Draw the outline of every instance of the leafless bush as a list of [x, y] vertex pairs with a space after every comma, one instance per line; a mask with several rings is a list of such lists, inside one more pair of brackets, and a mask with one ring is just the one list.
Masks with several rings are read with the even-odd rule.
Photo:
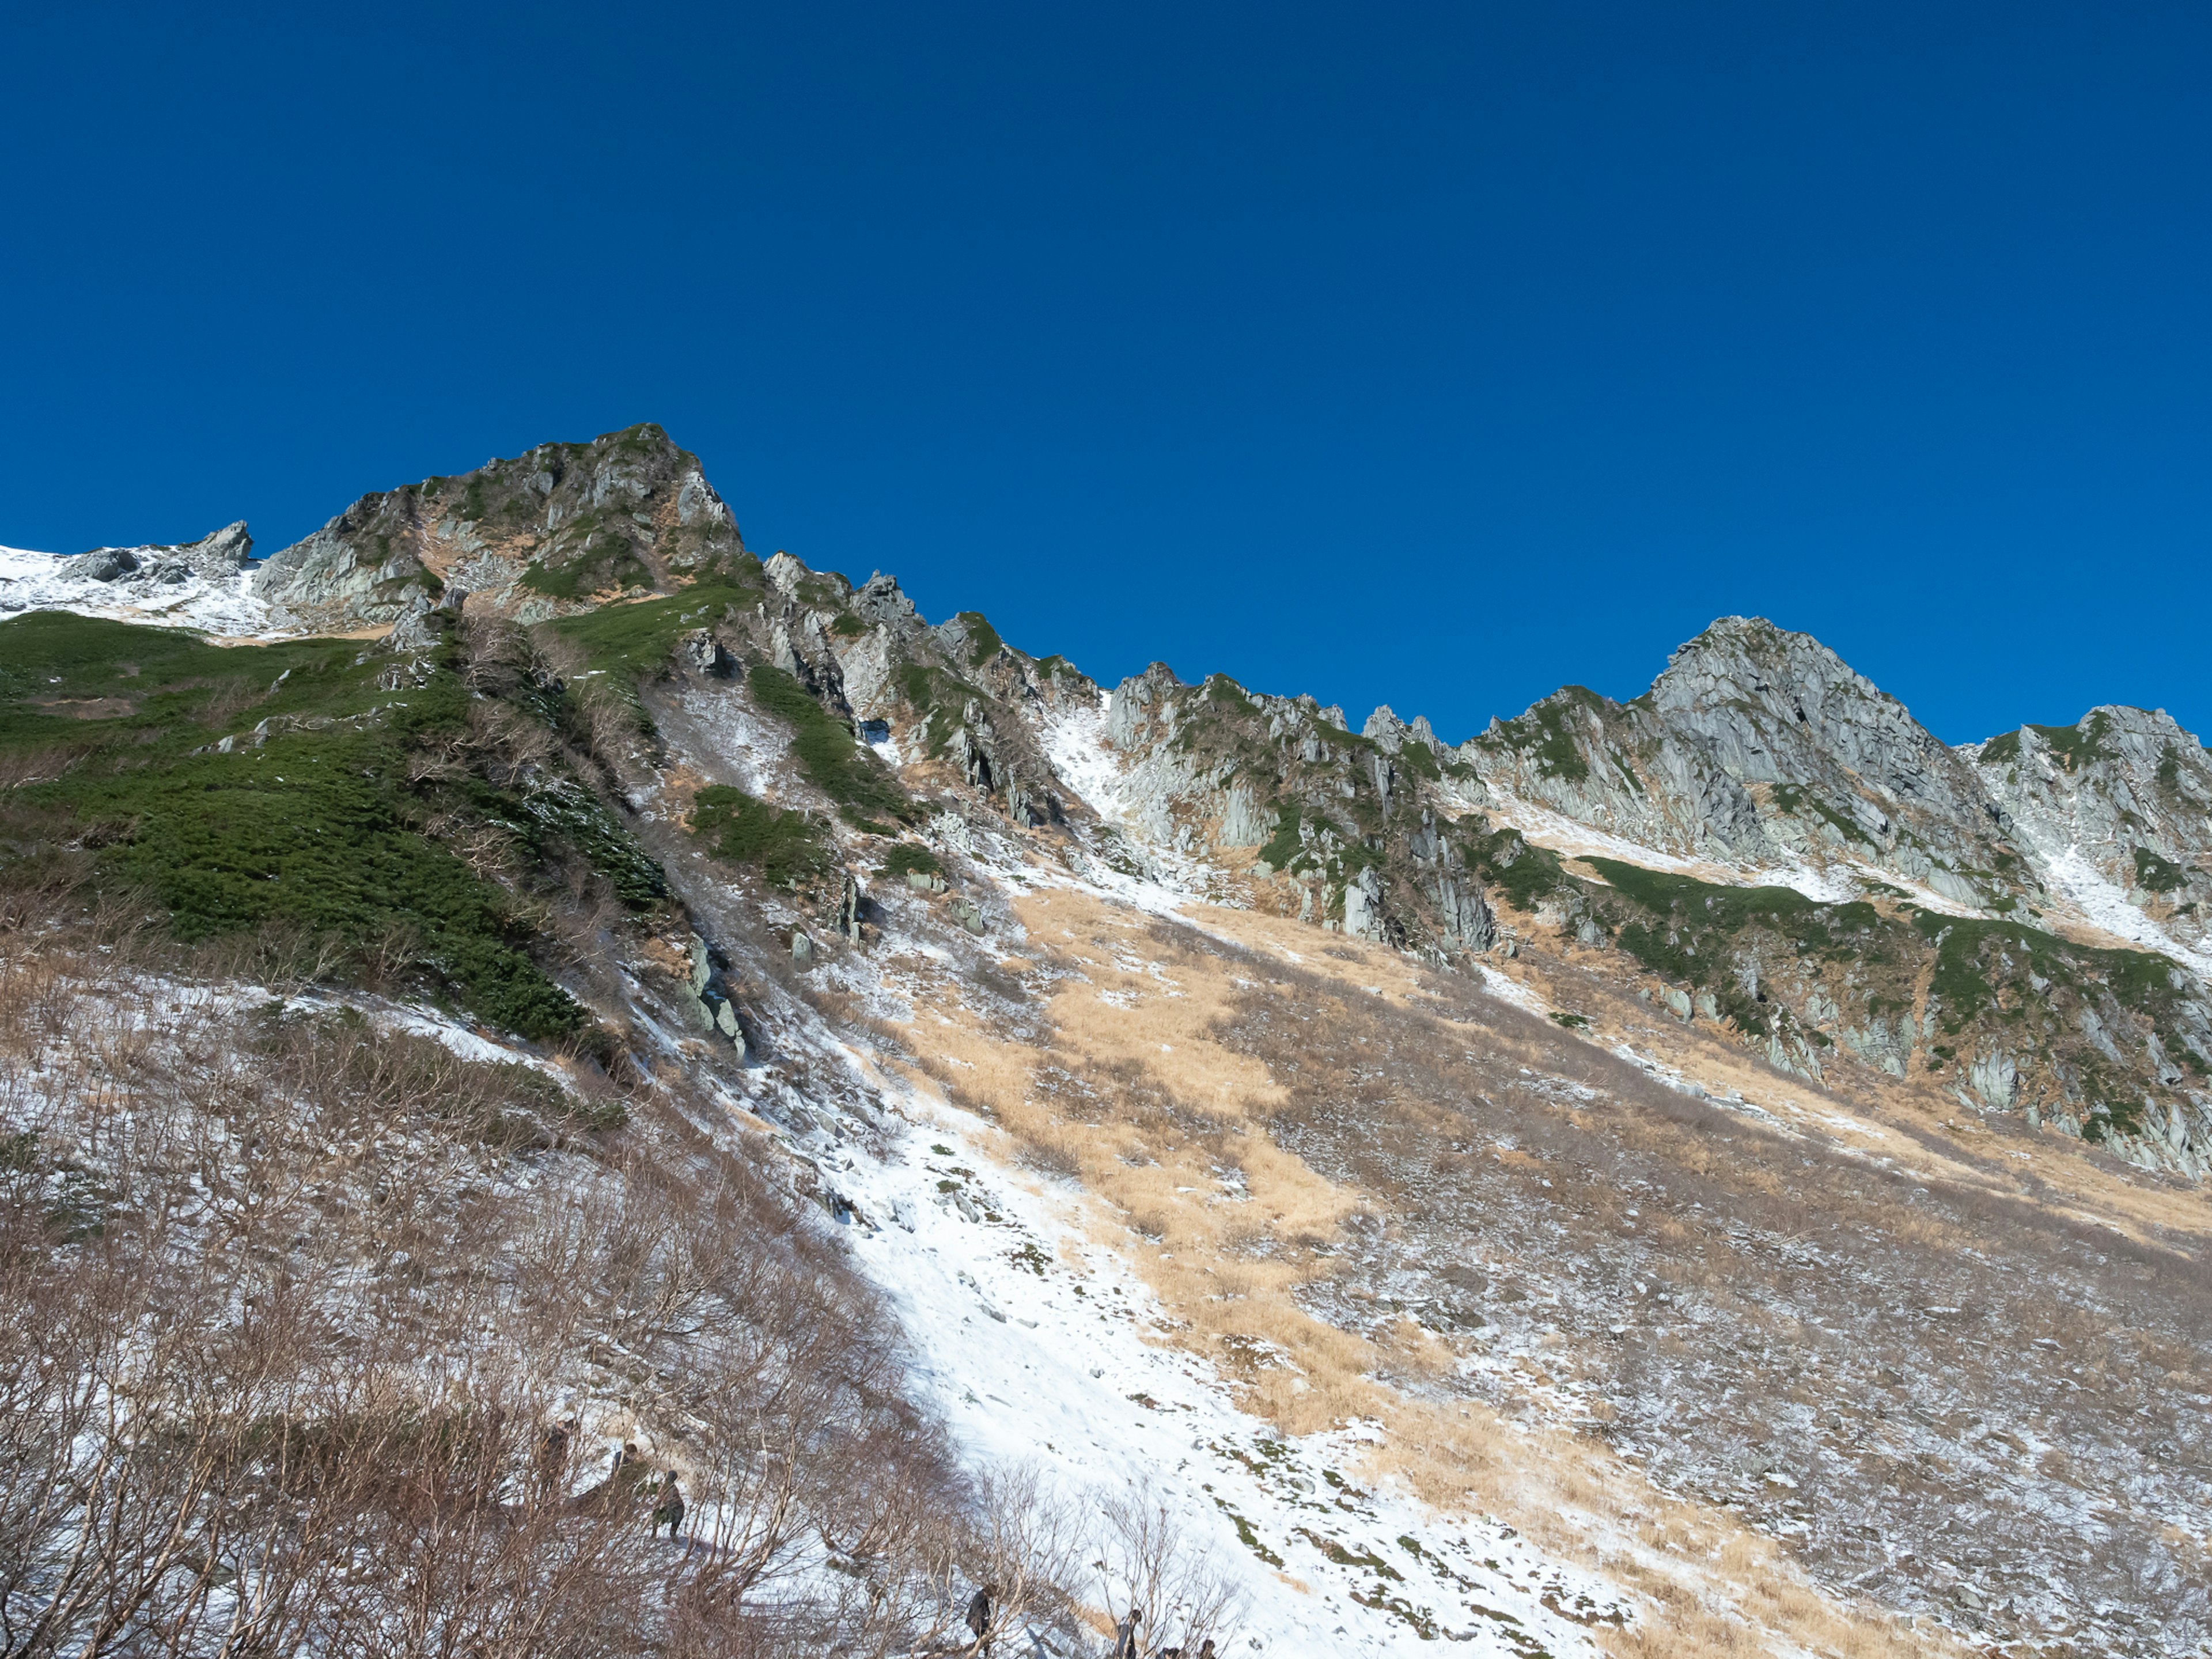
[[1171, 1631], [1184, 1653], [1194, 1655], [1209, 1637], [1218, 1638], [1243, 1610], [1242, 1593], [1152, 1492], [1140, 1487], [1106, 1498], [1099, 1510], [1100, 1553], [1094, 1565], [1105, 1604], [1122, 1631], [1135, 1624], [1134, 1650], [1142, 1653], [1169, 1644]]
[[[562, 1084], [529, 1067], [460, 1060], [440, 1043], [345, 1013], [287, 1016], [194, 992], [174, 975], [184, 957], [116, 914], [0, 933], [0, 1653], [692, 1654], [903, 1653], [956, 1626], [966, 1587], [998, 1576], [1011, 1616], [1054, 1606], [1064, 1575], [1035, 1492], [963, 1480], [935, 1425], [905, 1401], [898, 1340], [872, 1296], [784, 1186], [766, 1147], [732, 1155], [665, 1097]], [[649, 1540], [661, 1490], [596, 1467], [590, 1437], [607, 1431], [646, 1444], [645, 1466], [678, 1479], [690, 1507], [682, 1540]], [[581, 1410], [578, 1439], [551, 1458], [548, 1428]]]

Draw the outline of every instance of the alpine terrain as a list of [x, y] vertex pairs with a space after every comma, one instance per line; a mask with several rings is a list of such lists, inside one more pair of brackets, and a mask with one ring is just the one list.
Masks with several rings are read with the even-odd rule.
[[0, 556], [0, 1653], [11, 1654], [1191, 1654], [2063, 1656], [2212, 1653], [2212, 757], [2164, 712], [2111, 706], [1952, 748], [1812, 637], [1722, 617], [1626, 704], [1571, 685], [1454, 746], [1427, 724], [1153, 667], [1115, 686], [1004, 641], [978, 610], [930, 622], [885, 573], [862, 580], [751, 551], [696, 459], [650, 424], [365, 496], [299, 544], [257, 559], [243, 524], [180, 545]]

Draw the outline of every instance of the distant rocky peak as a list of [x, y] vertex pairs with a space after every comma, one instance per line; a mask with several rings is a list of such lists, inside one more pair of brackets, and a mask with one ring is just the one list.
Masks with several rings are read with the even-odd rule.
[[1363, 726], [1360, 735], [1375, 742], [1384, 752], [1394, 755], [1401, 753], [1407, 743], [1415, 743], [1440, 753], [1444, 748], [1425, 716], [1417, 716], [1410, 725], [1399, 719], [1387, 703], [1376, 708]]
[[873, 625], [891, 627], [896, 630], [920, 623], [918, 612], [911, 599], [903, 592], [895, 577], [878, 570], [854, 592], [854, 608], [863, 620]]
[[1780, 721], [1817, 724], [1832, 707], [1840, 715], [1869, 703], [1909, 720], [1905, 709], [1811, 635], [1780, 629], [1765, 618], [1722, 617], [1672, 653], [1667, 668], [1654, 683], [1650, 694], [1658, 709], [1699, 708], [1723, 703], [1758, 705]]
[[476, 470], [363, 496], [309, 537], [270, 558], [256, 583], [279, 626], [295, 630], [344, 630], [392, 623], [421, 610], [420, 594], [459, 599], [528, 622], [574, 612], [616, 598], [667, 592], [733, 569], [745, 552], [734, 518], [690, 453], [679, 448], [659, 426], [645, 422], [581, 443], [543, 443], [517, 458], [492, 459]]

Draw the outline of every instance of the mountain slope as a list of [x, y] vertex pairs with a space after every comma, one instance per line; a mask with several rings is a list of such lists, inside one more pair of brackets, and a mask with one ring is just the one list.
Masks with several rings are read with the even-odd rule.
[[[1340, 711], [1154, 666], [1111, 690], [1006, 643], [979, 611], [933, 625], [878, 574], [859, 585], [739, 545], [726, 508], [657, 428], [368, 498], [246, 579], [279, 639], [214, 647], [189, 635], [41, 611], [0, 624], [0, 940], [91, 1006], [178, 988], [418, 1023], [632, 1124], [590, 1131], [622, 1180], [734, 1158], [795, 1206], [794, 1259], [842, 1264], [816, 1285], [902, 1330], [921, 1512], [960, 1524], [928, 1598], [893, 1600], [906, 1639], [921, 1642], [994, 1559], [981, 1539], [1069, 1504], [1085, 1559], [1108, 1562], [1156, 1514], [1181, 1565], [1154, 1609], [1268, 1651], [2062, 1653], [2201, 1650], [2211, 1619], [2204, 1070], [2212, 1044], [2191, 895], [2208, 847], [2202, 747], [2160, 714], [2100, 712], [1955, 750], [1802, 635], [1726, 618], [1684, 647], [1644, 697], [1621, 705], [1572, 687], [1456, 748], [1379, 709], [1358, 733]], [[683, 1471], [703, 1516], [733, 1512], [726, 1449], [680, 1386], [703, 1333], [670, 1327], [647, 1364], [618, 1358], [601, 1332], [557, 1366], [561, 1391], [532, 1396]], [[841, 1622], [839, 1584], [918, 1595], [920, 1556], [799, 1550], [762, 1613], [856, 1651], [885, 1626]], [[1137, 1587], [1038, 1546], [1011, 1617], [1053, 1651]], [[94, 1115], [35, 1125], [40, 1181], [106, 1181]], [[467, 1212], [578, 1164], [574, 1131], [550, 1128]], [[330, 1212], [284, 1220], [309, 1249], [409, 1272]], [[148, 919], [138, 956], [70, 954], [86, 916]], [[55, 1073], [66, 1020], [9, 1028], [19, 1079]], [[38, 605], [95, 608], [83, 567], [36, 567]], [[673, 1637], [662, 1611], [640, 1616], [641, 1651]]]

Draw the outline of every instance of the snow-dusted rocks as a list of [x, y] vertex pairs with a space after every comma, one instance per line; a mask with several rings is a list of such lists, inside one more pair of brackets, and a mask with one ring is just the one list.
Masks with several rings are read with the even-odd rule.
[[266, 630], [268, 612], [252, 592], [252, 541], [245, 524], [238, 521], [189, 544], [104, 547], [80, 555], [63, 556], [0, 547], [0, 617], [36, 610], [61, 610], [87, 615], [192, 628], [219, 635], [252, 635]]

